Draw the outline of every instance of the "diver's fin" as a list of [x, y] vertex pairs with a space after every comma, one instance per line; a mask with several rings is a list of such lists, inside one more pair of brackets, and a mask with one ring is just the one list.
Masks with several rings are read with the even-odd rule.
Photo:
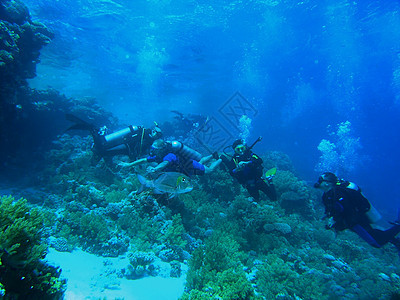
[[396, 222], [400, 223], [400, 208], [398, 208], [397, 211], [397, 218]]
[[139, 194], [143, 192], [144, 190], [148, 188], [148, 182], [149, 182], [146, 178], [139, 174], [137, 174], [137, 177], [140, 183], [140, 186], [138, 190], [133, 193], [138, 194]]
[[277, 170], [277, 168], [275, 167], [270, 169], [265, 173], [265, 177], [267, 178], [271, 176], [271, 177], [275, 175]]
[[87, 127], [86, 125], [82, 124], [75, 124], [73, 125], [66, 129], [68, 130], [65, 131], [74, 130], [87, 130], [91, 131], [92, 129]]
[[176, 114], [182, 118], [183, 116], [184, 115], [180, 112], [176, 110], [171, 110], [171, 112]]
[[143, 176], [139, 174], [137, 174], [137, 177], [139, 181], [142, 185], [147, 185], [148, 180]]
[[400, 225], [400, 208], [398, 208], [397, 211], [397, 219], [395, 221], [391, 222], [388, 222], [392, 225]]
[[395, 224], [400, 225], [400, 206], [397, 210], [397, 217], [395, 221], [393, 222], [389, 222]]
[[75, 124], [68, 128], [67, 131], [70, 130], [87, 130], [91, 131], [95, 130], [95, 126], [71, 114], [66, 114], [66, 118], [67, 120], [75, 123]]
[[178, 194], [176, 193], [169, 193], [168, 196], [168, 200], [172, 199], [178, 196]]
[[166, 193], [156, 188], [153, 189], [153, 194], [161, 195]]
[[139, 181], [143, 187], [144, 188], [154, 188], [154, 182], [145, 178], [145, 177], [139, 174], [137, 174], [137, 177]]

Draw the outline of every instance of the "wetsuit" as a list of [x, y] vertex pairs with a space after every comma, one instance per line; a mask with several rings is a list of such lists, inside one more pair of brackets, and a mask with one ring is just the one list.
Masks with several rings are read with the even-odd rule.
[[164, 161], [168, 161], [169, 162], [167, 166], [163, 171], [168, 172], [177, 172], [182, 173], [188, 176], [195, 175], [205, 175], [205, 166], [198, 162], [197, 159], [201, 159], [200, 154], [188, 147], [177, 141], [172, 142], [167, 142], [167, 146], [163, 153], [156, 156], [151, 156], [147, 157], [147, 162], [157, 162], [158, 164]]
[[325, 213], [327, 217], [332, 217], [335, 223], [332, 226], [335, 230], [340, 231], [347, 229], [349, 229], [356, 233], [369, 244], [374, 247], [379, 248], [389, 242], [395, 245], [400, 250], [400, 243], [395, 237], [400, 231], [400, 225], [395, 225], [386, 231], [372, 228], [370, 219], [368, 218], [367, 213], [370, 210], [371, 206], [369, 202], [362, 194], [360, 189], [355, 184], [345, 181], [340, 183], [330, 190], [324, 193], [322, 198], [325, 209]]
[[167, 166], [163, 171], [166, 172], [178, 172], [184, 174], [188, 176], [195, 175], [204, 175], [205, 171], [205, 167], [198, 162], [192, 159], [186, 159], [173, 153], [169, 153], [161, 158], [155, 156], [147, 158], [147, 162], [155, 162], [160, 163], [164, 161], [168, 161], [169, 162]]
[[[271, 200], [276, 201], [277, 199], [275, 187], [272, 183], [268, 183], [265, 179], [261, 178], [263, 174], [262, 159], [255, 154], [250, 151], [246, 151], [243, 155], [235, 155], [230, 159], [224, 155], [220, 157], [228, 169], [230, 174], [235, 178], [236, 178], [239, 183], [246, 188], [250, 195], [257, 201], [258, 201], [260, 197], [259, 190], [263, 191]], [[238, 166], [240, 162], [250, 162], [243, 167], [239, 169]]]

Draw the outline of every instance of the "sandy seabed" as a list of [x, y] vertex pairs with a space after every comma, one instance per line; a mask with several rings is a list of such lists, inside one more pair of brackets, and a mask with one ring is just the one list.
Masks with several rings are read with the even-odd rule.
[[129, 263], [128, 259], [124, 256], [115, 258], [107, 258], [94, 255], [80, 250], [76, 250], [70, 253], [66, 252], [59, 252], [50, 248], [46, 259], [49, 263], [62, 269], [61, 277], [67, 279], [67, 289], [65, 293], [65, 300], [96, 299], [102, 299], [149, 300], [177, 300], [182, 296], [186, 277], [183, 275], [179, 278], [174, 278], [162, 276], [148, 277], [133, 280], [117, 277], [117, 271], [126, 268]]

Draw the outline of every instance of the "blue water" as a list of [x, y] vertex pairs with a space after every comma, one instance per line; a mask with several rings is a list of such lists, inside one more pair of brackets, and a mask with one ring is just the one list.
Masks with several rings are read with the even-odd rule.
[[[150, 125], [153, 120], [161, 122], [173, 118], [170, 110], [206, 114], [226, 124], [220, 110], [237, 91], [255, 108], [248, 114], [252, 121], [249, 142], [261, 135], [265, 138], [254, 149], [257, 153], [266, 150], [283, 151], [291, 157], [300, 177], [311, 183], [317, 179], [320, 170], [316, 170], [321, 154], [317, 147], [323, 138], [337, 145], [346, 141], [358, 141], [351, 151], [348, 144], [341, 163], [339, 175], [359, 184], [368, 198], [380, 209], [394, 216], [396, 207], [400, 206], [399, 150], [400, 108], [400, 4], [396, 1], [260, 1], [126, 1], [108, 1], [26, 0], [33, 18], [44, 23], [56, 33], [56, 39], [42, 51], [37, 77], [30, 82], [32, 87], [43, 88], [51, 86], [70, 97], [95, 97], [99, 103], [119, 117], [123, 123]], [[338, 141], [337, 124], [350, 121], [350, 132]], [[232, 130], [237, 137], [240, 132]]]

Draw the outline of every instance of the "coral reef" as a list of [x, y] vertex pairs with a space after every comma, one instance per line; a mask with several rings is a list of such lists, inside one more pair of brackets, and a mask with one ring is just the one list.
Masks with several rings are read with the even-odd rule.
[[[97, 125], [104, 125], [111, 126], [116, 123], [113, 116], [97, 105], [95, 99], [90, 98], [80, 99], [70, 99], [51, 89], [40, 91], [29, 88], [27, 80], [36, 76], [36, 66], [39, 62], [40, 49], [51, 41], [53, 34], [45, 25], [38, 22], [32, 21], [27, 7], [19, 0], [5, 0], [0, 2], [0, 165], [4, 167], [24, 165], [25, 171], [28, 166], [36, 167], [40, 164], [44, 149], [50, 149], [51, 141], [68, 127], [65, 117], [66, 112], [84, 116], [91, 119]], [[18, 178], [19, 174], [14, 175]]]
[[129, 252], [128, 256], [130, 263], [127, 274], [125, 275], [127, 278], [134, 279], [142, 277], [154, 273], [155, 268], [153, 264], [151, 263], [153, 263], [155, 259], [154, 254], [146, 252], [137, 251], [135, 252]]
[[[47, 201], [39, 202], [47, 211], [48, 234], [52, 247], [70, 248], [78, 247], [101, 256], [127, 255], [130, 264], [117, 276], [134, 280], [146, 276], [183, 276], [188, 265], [186, 291], [181, 299], [208, 299], [212, 298], [231, 299], [289, 299], [386, 298], [399, 290], [399, 273], [397, 252], [389, 246], [383, 250], [371, 248], [350, 232], [344, 232], [337, 235], [324, 229], [324, 224], [321, 220], [323, 209], [316, 193], [294, 173], [294, 169], [284, 155], [276, 153], [264, 155], [266, 165], [273, 166], [280, 157], [283, 161], [273, 180], [279, 195], [279, 202], [272, 202], [264, 196], [257, 203], [223, 170], [193, 180], [194, 191], [172, 199], [145, 191], [138, 195], [131, 192], [138, 188], [138, 180], [124, 169], [111, 171], [103, 161], [93, 162], [89, 145], [91, 138], [62, 135], [46, 157], [46, 169], [38, 175], [37, 182], [57, 197], [57, 207]], [[118, 163], [123, 157], [114, 157], [114, 163]]]
[[62, 299], [65, 288], [65, 281], [60, 278], [60, 270], [45, 263], [43, 260], [46, 256], [47, 246], [44, 242], [44, 238], [42, 228], [44, 219], [39, 210], [28, 206], [26, 199], [21, 199], [17, 201], [12, 197], [4, 196], [0, 198], [0, 223], [1, 229], [0, 238], [1, 258], [0, 271], [0, 281], [2, 285], [2, 292], [6, 298], [37, 299]]
[[221, 231], [216, 231], [206, 240], [204, 246], [198, 248], [194, 252], [189, 265], [190, 266], [187, 277], [187, 286], [190, 291], [184, 294], [181, 299], [212, 299], [216, 298], [223, 299], [257, 299], [254, 289], [251, 284], [247, 279], [246, 274], [243, 270], [243, 266], [241, 262], [242, 253], [239, 250], [240, 246], [232, 236], [228, 235]]

